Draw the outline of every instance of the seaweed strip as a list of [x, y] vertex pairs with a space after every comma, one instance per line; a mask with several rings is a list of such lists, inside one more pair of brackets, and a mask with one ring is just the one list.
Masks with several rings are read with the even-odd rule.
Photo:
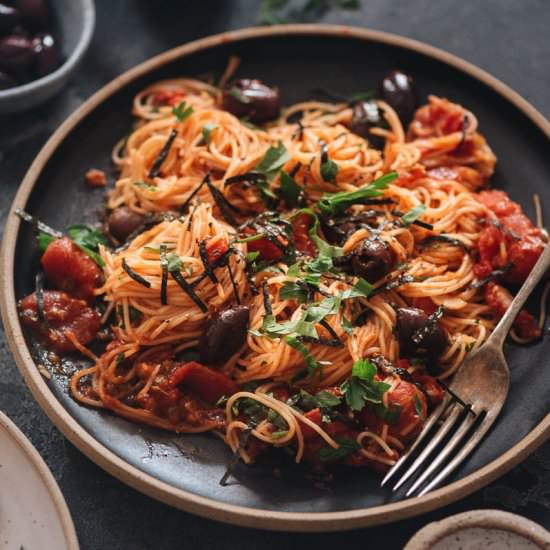
[[166, 254], [167, 248], [163, 243], [160, 247], [160, 261], [162, 270], [161, 287], [161, 305], [168, 305], [167, 294], [168, 270], [168, 262]]
[[203, 313], [207, 313], [208, 309], [204, 303], [200, 298], [194, 291], [192, 286], [186, 281], [179, 271], [171, 271], [170, 274], [178, 284], [183, 291], [191, 298]]
[[167, 140], [160, 151], [157, 157], [154, 161], [149, 172], [148, 177], [151, 179], [157, 177], [160, 172], [160, 169], [167, 156], [174, 141], [178, 133], [176, 129], [172, 129], [169, 136]]
[[127, 263], [124, 257], [122, 261], [122, 266], [124, 270], [133, 280], [146, 287], [149, 288], [151, 287], [151, 282], [146, 279], [131, 269], [131, 268]]

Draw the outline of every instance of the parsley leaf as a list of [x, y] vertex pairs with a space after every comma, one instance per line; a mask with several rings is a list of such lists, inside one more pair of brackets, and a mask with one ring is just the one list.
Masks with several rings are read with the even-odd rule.
[[241, 89], [235, 86], [233, 86], [229, 91], [229, 95], [230, 95], [239, 102], [243, 104], [250, 104], [252, 101], [252, 99], [245, 95]]
[[302, 389], [301, 389], [298, 395], [299, 399], [297, 401], [303, 410], [311, 410], [316, 408], [325, 409], [330, 409], [339, 406], [341, 403], [341, 398], [326, 390], [322, 390], [313, 395]]
[[280, 188], [281, 194], [287, 208], [295, 208], [299, 204], [303, 189], [296, 182], [288, 173], [281, 169], [280, 176]]
[[43, 232], [39, 232], [37, 236], [37, 242], [40, 252], [44, 252], [49, 245], [50, 243], [57, 239], [56, 238], [56, 237], [47, 234]]
[[376, 368], [368, 359], [363, 359], [354, 363], [350, 379], [344, 382], [341, 387], [343, 393], [347, 404], [352, 410], [359, 411], [363, 409], [366, 403], [382, 404], [382, 396], [390, 387], [390, 385], [375, 380]]
[[273, 338], [283, 335], [308, 336], [314, 338], [319, 338], [315, 328], [314, 323], [306, 321], [303, 317], [293, 321], [289, 321], [278, 323], [274, 315], [265, 315], [263, 321], [262, 328], [262, 332]]
[[248, 263], [252, 263], [257, 259], [260, 254], [260, 252], [258, 251], [251, 251], [246, 254], [246, 260]]
[[167, 268], [169, 272], [181, 271], [182, 267], [183, 267], [183, 263], [181, 259], [178, 255], [173, 252], [167, 256]]
[[327, 158], [321, 165], [320, 168], [321, 175], [324, 181], [329, 182], [335, 182], [336, 178], [339, 168], [337, 164], [332, 160]]
[[218, 128], [218, 126], [214, 124], [210, 123], [208, 123], [203, 126], [202, 131], [202, 138], [204, 142], [208, 145], [210, 145], [211, 139], [211, 134], [213, 130]]
[[150, 185], [145, 182], [141, 181], [133, 182], [135, 186], [140, 188], [151, 192], [155, 192], [157, 191], [157, 187], [152, 185]]
[[292, 335], [285, 336], [285, 341], [287, 344], [301, 353], [305, 361], [308, 368], [307, 370], [311, 377], [320, 367], [320, 366], [316, 359], [312, 356], [307, 347], [296, 337]]
[[311, 292], [305, 285], [300, 285], [298, 282], [286, 281], [280, 291], [280, 299], [295, 300], [299, 303], [303, 303], [307, 302]]
[[408, 226], [417, 220], [423, 213], [427, 208], [425, 204], [419, 204], [411, 209], [400, 218], [401, 223], [406, 226]]
[[342, 192], [327, 194], [323, 195], [317, 205], [321, 215], [327, 217], [343, 211], [351, 205], [364, 203], [366, 200], [383, 195], [383, 190], [387, 188], [389, 184], [395, 180], [399, 175], [395, 172], [389, 172], [366, 186], [350, 192]]
[[100, 244], [105, 245], [109, 244], [108, 240], [102, 232], [86, 225], [79, 225], [72, 225], [67, 231], [68, 235], [78, 247], [96, 262], [101, 268], [105, 264], [97, 252]]
[[266, 152], [259, 164], [255, 167], [254, 172], [264, 173], [270, 181], [277, 173], [287, 163], [290, 158], [290, 155], [282, 142], [279, 142], [276, 147], [271, 146]]
[[353, 439], [349, 437], [343, 437], [335, 439], [339, 443], [339, 447], [337, 449], [327, 446], [323, 447], [318, 451], [318, 455], [321, 461], [326, 462], [331, 462], [339, 460], [360, 449], [360, 445]]
[[350, 336], [353, 334], [353, 325], [349, 319], [348, 320], [345, 316], [341, 316], [341, 326], [344, 331]]
[[191, 115], [194, 111], [192, 107], [187, 105], [185, 101], [183, 101], [178, 105], [173, 107], [172, 111], [173, 115], [177, 118], [178, 122], [182, 122]]
[[422, 415], [422, 404], [417, 394], [416, 393], [414, 397], [415, 411], [418, 416], [420, 416]]

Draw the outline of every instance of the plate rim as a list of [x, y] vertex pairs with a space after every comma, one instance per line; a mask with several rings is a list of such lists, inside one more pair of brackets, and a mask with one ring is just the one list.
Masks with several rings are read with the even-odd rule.
[[0, 264], [4, 266], [0, 273], [0, 308], [8, 344], [23, 378], [40, 406], [51, 420], [76, 447], [95, 463], [119, 480], [147, 495], [181, 510], [226, 523], [264, 529], [309, 532], [324, 532], [357, 528], [392, 522], [430, 511], [460, 499], [495, 480], [520, 462], [550, 438], [550, 412], [529, 433], [501, 456], [463, 478], [421, 497], [361, 509], [330, 512], [282, 512], [225, 503], [176, 488], [130, 465], [98, 441], [79, 424], [59, 402], [36, 367], [25, 342], [17, 313], [14, 284], [14, 265], [15, 245], [21, 221], [13, 214], [16, 207], [24, 207], [40, 173], [51, 156], [72, 130], [100, 104], [120, 89], [145, 74], [175, 60], [218, 45], [250, 39], [284, 35], [309, 35], [345, 37], [405, 48], [442, 62], [482, 82], [520, 110], [550, 139], [550, 122], [534, 107], [508, 86], [482, 69], [453, 54], [414, 39], [386, 32], [348, 26], [321, 24], [293, 24], [268, 27], [254, 27], [225, 32], [192, 41], [155, 56], [126, 71], [98, 90], [64, 121], [43, 146], [28, 170], [8, 211], [0, 255]]
[[21, 449], [27, 457], [34, 467], [42, 480], [54, 504], [62, 529], [68, 550], [79, 550], [79, 545], [75, 528], [67, 503], [59, 486], [48, 466], [37, 450], [27, 437], [9, 417], [4, 412], [0, 411], [0, 425]]

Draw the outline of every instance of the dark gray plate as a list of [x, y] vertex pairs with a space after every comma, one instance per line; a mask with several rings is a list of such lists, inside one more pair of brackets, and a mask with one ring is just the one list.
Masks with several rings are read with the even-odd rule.
[[[221, 74], [230, 55], [239, 55], [243, 61], [237, 75], [255, 77], [279, 86], [286, 104], [310, 98], [312, 88], [324, 88], [347, 94], [372, 88], [387, 70], [398, 67], [414, 76], [423, 101], [431, 93], [447, 97], [464, 105], [478, 116], [480, 128], [499, 159], [493, 185], [506, 190], [533, 217], [532, 194], [538, 192], [544, 205], [550, 203], [550, 161], [548, 135], [518, 106], [486, 83], [469, 74], [474, 69], [454, 58], [450, 60], [455, 66], [442, 61], [443, 53], [420, 47], [411, 41], [334, 28], [326, 29], [316, 34], [295, 28], [290, 34], [259, 35], [245, 32], [236, 40], [210, 41], [207, 47], [184, 57], [172, 59], [127, 82], [83, 116], [59, 143], [39, 173], [25, 208], [54, 227], [62, 228], [74, 223], [94, 220], [102, 202], [102, 192], [90, 190], [82, 184], [83, 175], [91, 166], [113, 172], [109, 157], [113, 144], [127, 133], [132, 123], [130, 112], [132, 98], [140, 89], [162, 78], [188, 75]], [[399, 500], [400, 495], [392, 497], [379, 487], [380, 478], [368, 471], [339, 469], [334, 471], [334, 480], [327, 488], [303, 475], [305, 471], [284, 465], [282, 479], [271, 477], [271, 466], [238, 466], [231, 484], [223, 488], [218, 483], [231, 456], [222, 441], [211, 435], [176, 435], [138, 426], [109, 413], [89, 409], [74, 402], [66, 391], [66, 378], [56, 375], [49, 385], [55, 396], [72, 417], [98, 442], [136, 468], [174, 487], [223, 503], [281, 512], [319, 512], [356, 511]], [[455, 476], [455, 480], [463, 478], [501, 456], [529, 433], [548, 413], [548, 393], [550, 389], [550, 370], [545, 363], [550, 350], [550, 343], [546, 340], [528, 347], [508, 346], [507, 355], [512, 372], [511, 392], [500, 418], [486, 440]], [[7, 244], [15, 248], [14, 278], [16, 298], [33, 291], [36, 265], [32, 233], [28, 226], [21, 226], [16, 241]], [[41, 354], [28, 338], [34, 356]], [[317, 530], [329, 529], [328, 525], [318, 525]], [[254, 525], [270, 527], [260, 520]], [[219, 517], [224, 520], [240, 521], [234, 518]]]

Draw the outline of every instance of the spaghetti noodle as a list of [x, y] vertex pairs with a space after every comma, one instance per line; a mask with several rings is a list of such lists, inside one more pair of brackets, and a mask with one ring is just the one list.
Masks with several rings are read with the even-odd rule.
[[[77, 266], [91, 255], [102, 268], [93, 293], [105, 309], [93, 320], [109, 329], [109, 343], [98, 358], [85, 346], [91, 339], [81, 326], [93, 303], [73, 293], [84, 281], [65, 273], [73, 287], [57, 285], [56, 303], [63, 302], [72, 315], [55, 326], [57, 340], [38, 321], [41, 314], [53, 319], [48, 303], [36, 293], [20, 301], [23, 321], [51, 346], [64, 334], [64, 349], [76, 349], [93, 359], [94, 365], [75, 374], [71, 382], [72, 395], [86, 405], [104, 407], [130, 420], [177, 432], [219, 431], [235, 454], [250, 464], [268, 447], [293, 447], [297, 463], [304, 460], [316, 466], [337, 462], [383, 469], [392, 465], [421, 428], [432, 407], [442, 400], [444, 387], [436, 381], [450, 378], [467, 355], [485, 341], [512, 297], [504, 285], [523, 281], [544, 246], [543, 234], [502, 191], [479, 191], [493, 174], [496, 159], [480, 132], [475, 114], [446, 99], [430, 96], [406, 128], [403, 113], [390, 95], [354, 104], [309, 100], [286, 108], [278, 117], [278, 91], [254, 80], [231, 81], [228, 71], [223, 88], [191, 79], [175, 79], [154, 84], [136, 96], [132, 110], [138, 121], [130, 135], [114, 147], [113, 159], [121, 174], [108, 195], [107, 209], [134, 217], [125, 244], [116, 249], [100, 238], [74, 239], [70, 260]], [[50, 284], [58, 265], [59, 235], [53, 232], [41, 261]], [[522, 342], [540, 337], [541, 328], [527, 312], [521, 312], [515, 329]], [[183, 355], [198, 348], [201, 362], [185, 360]]]

